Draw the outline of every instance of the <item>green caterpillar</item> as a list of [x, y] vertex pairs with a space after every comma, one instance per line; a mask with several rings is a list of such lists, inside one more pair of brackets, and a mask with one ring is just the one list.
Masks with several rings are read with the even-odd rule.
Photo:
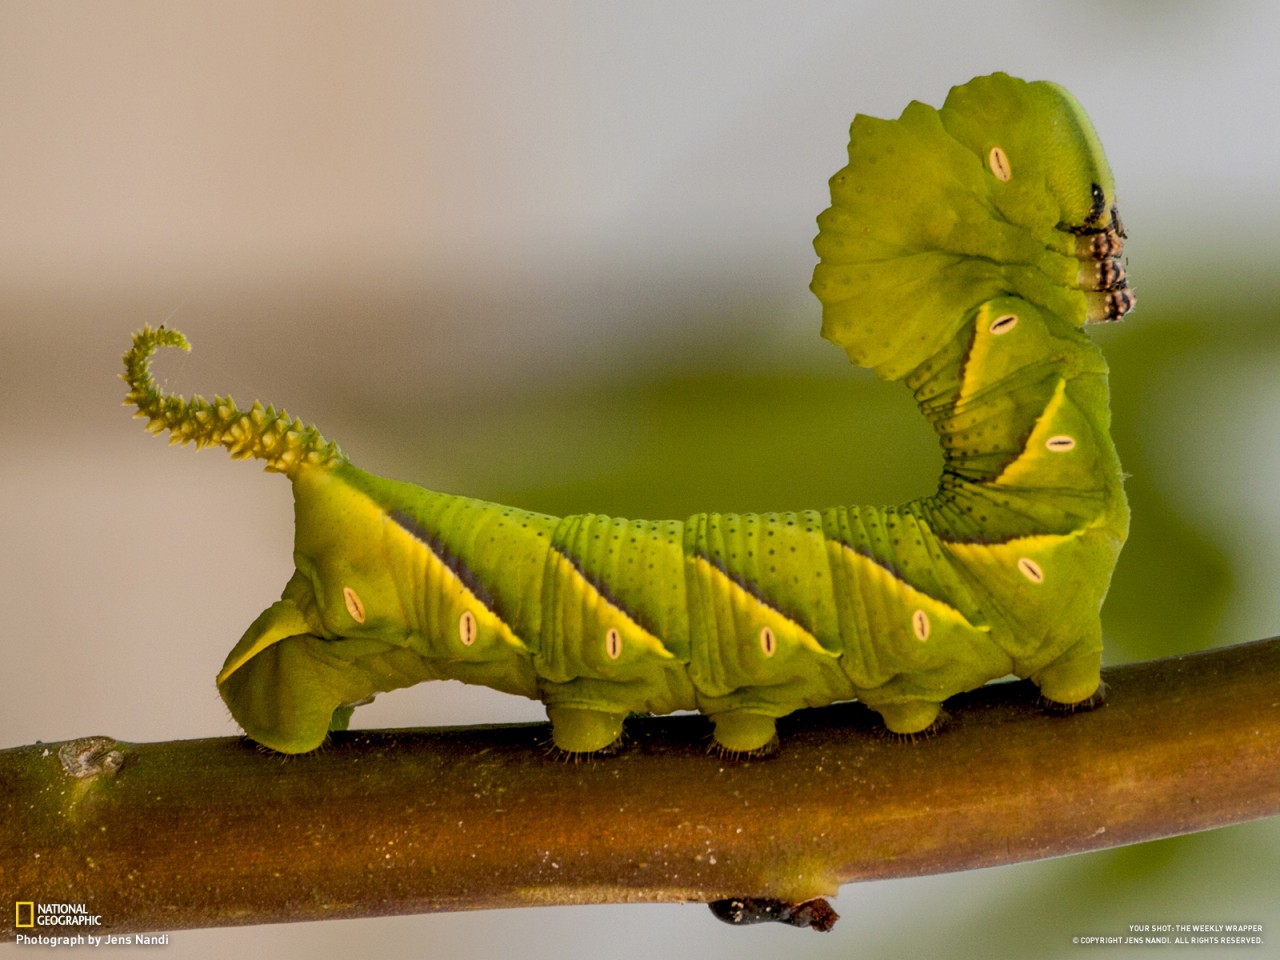
[[429, 490], [361, 472], [313, 428], [269, 407], [240, 411], [230, 399], [165, 395], [151, 378], [150, 359], [158, 346], [188, 347], [177, 331], [143, 329], [124, 358], [129, 404], [174, 442], [225, 446], [234, 457], [256, 457], [292, 480], [296, 511], [295, 571], [279, 600], [260, 615], [226, 659], [216, 684], [235, 718], [253, 740], [284, 753], [312, 751], [372, 695], [432, 679], [453, 678], [545, 701], [556, 746], [572, 753], [607, 750], [618, 743], [627, 714], [697, 709], [711, 717], [716, 745], [729, 752], [765, 751], [775, 743], [775, 719], [800, 708], [856, 698], [880, 713], [889, 730], [908, 735], [931, 727], [947, 697], [1009, 674], [1032, 679], [1050, 703], [1088, 705], [1098, 693], [1102, 643], [1099, 613], [1129, 522], [1120, 466], [1110, 437], [1106, 364], [1081, 325], [1121, 318], [1134, 304], [1121, 261], [1124, 232], [1116, 210], [1112, 177], [1089, 120], [1065, 89], [995, 74], [952, 89], [941, 110], [913, 101], [894, 122], [858, 115], [852, 125], [848, 165], [831, 179], [832, 206], [820, 216], [813, 290], [824, 306], [823, 335], [885, 379], [905, 381], [940, 438], [946, 464], [935, 495], [887, 509], [848, 507], [755, 515], [699, 514], [682, 521], [633, 521], [590, 514], [559, 518]]

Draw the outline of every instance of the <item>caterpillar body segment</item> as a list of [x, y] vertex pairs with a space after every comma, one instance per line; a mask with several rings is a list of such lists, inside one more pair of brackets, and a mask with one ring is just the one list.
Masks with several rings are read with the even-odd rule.
[[558, 518], [379, 478], [355, 467], [314, 429], [260, 405], [243, 414], [228, 400], [183, 399], [158, 390], [148, 360], [158, 345], [186, 346], [174, 330], [142, 330], [125, 359], [129, 403], [174, 440], [226, 446], [233, 456], [254, 456], [291, 479], [295, 504], [295, 575], [229, 654], [216, 682], [233, 715], [250, 737], [282, 753], [312, 750], [370, 696], [430, 679], [458, 679], [545, 701], [557, 746], [577, 754], [613, 748], [628, 713], [698, 710], [711, 717], [716, 745], [732, 753], [769, 750], [776, 720], [798, 708], [857, 698], [880, 713], [890, 730], [908, 735], [931, 727], [947, 697], [1009, 674], [1032, 679], [1052, 703], [1090, 703], [1098, 690], [1102, 642], [1099, 612], [1129, 523], [1120, 467], [1110, 436], [1106, 364], [1082, 326], [1122, 316], [1134, 303], [1119, 258], [1123, 243], [1110, 172], [1081, 108], [1061, 88], [997, 75], [955, 89], [941, 110], [913, 103], [897, 121], [855, 119], [848, 166], [832, 180], [833, 207], [821, 216], [813, 290], [824, 305], [824, 334], [887, 379], [903, 379], [940, 438], [945, 466], [936, 494], [892, 508], [847, 507], [764, 514], [698, 514], [681, 520], [635, 521], [589, 514]]

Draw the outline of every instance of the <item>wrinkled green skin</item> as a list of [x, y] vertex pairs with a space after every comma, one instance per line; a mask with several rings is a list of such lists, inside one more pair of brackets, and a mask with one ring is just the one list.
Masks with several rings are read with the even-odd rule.
[[130, 403], [175, 441], [222, 445], [290, 476], [296, 509], [295, 575], [230, 653], [216, 682], [234, 717], [253, 740], [286, 754], [312, 750], [348, 721], [352, 706], [378, 693], [433, 679], [458, 679], [545, 701], [556, 746], [576, 754], [614, 747], [628, 713], [699, 709], [714, 721], [716, 744], [730, 753], [769, 749], [776, 719], [801, 707], [857, 698], [881, 714], [890, 731], [907, 734], [931, 727], [945, 698], [1007, 674], [1033, 679], [1047, 699], [1064, 705], [1089, 703], [1098, 690], [1102, 640], [1098, 613], [1129, 524], [1120, 468], [1110, 437], [1106, 364], [1080, 327], [1087, 321], [1117, 319], [1134, 303], [1117, 262], [1121, 245], [1111, 174], [1086, 116], [1065, 90], [996, 74], [953, 89], [941, 111], [913, 102], [898, 120], [854, 119], [848, 166], [831, 179], [833, 206], [821, 215], [813, 289], [825, 307], [823, 334], [886, 379], [904, 379], [940, 437], [946, 461], [937, 494], [890, 509], [847, 507], [762, 515], [698, 514], [684, 521], [631, 521], [596, 515], [556, 518], [382, 479], [355, 468], [313, 429], [272, 410], [161, 394], [150, 377], [149, 358], [158, 345], [187, 346], [175, 330], [141, 331], [125, 359]]

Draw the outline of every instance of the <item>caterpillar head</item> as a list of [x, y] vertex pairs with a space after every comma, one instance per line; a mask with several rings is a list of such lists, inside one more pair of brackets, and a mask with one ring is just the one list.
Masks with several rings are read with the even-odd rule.
[[1121, 265], [1123, 230], [1115, 209], [1113, 178], [1093, 128], [1071, 94], [1051, 83], [1028, 83], [998, 73], [953, 89], [941, 110], [913, 101], [895, 121], [858, 115], [850, 128], [849, 163], [831, 179], [832, 206], [818, 217], [820, 231], [813, 244], [820, 258], [811, 287], [823, 305], [823, 335], [844, 348], [854, 363], [872, 368], [885, 379], [899, 379], [938, 352], [959, 333], [977, 306], [1005, 294], [1017, 296], [1078, 326], [1090, 320], [1117, 319], [1133, 305]]
[[1062, 87], [1049, 81], [1023, 82], [999, 73], [953, 88], [939, 112], [947, 132], [984, 160], [990, 177], [991, 197], [998, 215], [1037, 233], [1052, 230], [1075, 237], [1072, 253], [1081, 262], [1074, 285], [1085, 293], [1087, 308], [1083, 323], [1121, 319], [1136, 303], [1122, 261], [1125, 233], [1118, 209], [1113, 175], [1094, 127], [1078, 101]]

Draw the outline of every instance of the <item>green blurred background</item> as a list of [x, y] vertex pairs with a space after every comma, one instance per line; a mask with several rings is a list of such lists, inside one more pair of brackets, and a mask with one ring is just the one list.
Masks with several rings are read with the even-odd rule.
[[[233, 734], [211, 680], [227, 649], [287, 580], [292, 520], [287, 483], [219, 455], [166, 449], [119, 407], [118, 359], [135, 327], [169, 321], [192, 337], [193, 355], [164, 357], [158, 369], [173, 389], [272, 400], [317, 423], [361, 465], [376, 472], [543, 511], [679, 517], [700, 510], [768, 510], [898, 501], [931, 492], [941, 462], [930, 431], [900, 386], [880, 384], [818, 338], [818, 306], [807, 292], [814, 225], [855, 111], [894, 117], [912, 97], [939, 104], [951, 85], [995, 69], [1066, 84], [1092, 114], [1116, 172], [1139, 308], [1120, 326], [1095, 331], [1113, 367], [1114, 429], [1129, 479], [1134, 523], [1104, 614], [1112, 664], [1251, 640], [1280, 632], [1279, 376], [1274, 259], [1279, 253], [1280, 68], [1272, 55], [1280, 14], [1270, 3], [736, 3], [26, 3], [0, 3], [0, 279], [0, 398], [0, 602], [4, 664], [3, 746], [100, 733], [137, 741]], [[655, 956], [1073, 956], [1072, 936], [1126, 933], [1129, 923], [1263, 922], [1268, 945], [1248, 955], [1280, 955], [1280, 823], [1266, 822], [1060, 861], [843, 889], [838, 930], [823, 939], [789, 930], [730, 931], [697, 906], [562, 908], [174, 934], [169, 956], [204, 957], [247, 948], [275, 956]], [[540, 719], [538, 705], [455, 684], [430, 684], [382, 698], [355, 718], [368, 727]]]

